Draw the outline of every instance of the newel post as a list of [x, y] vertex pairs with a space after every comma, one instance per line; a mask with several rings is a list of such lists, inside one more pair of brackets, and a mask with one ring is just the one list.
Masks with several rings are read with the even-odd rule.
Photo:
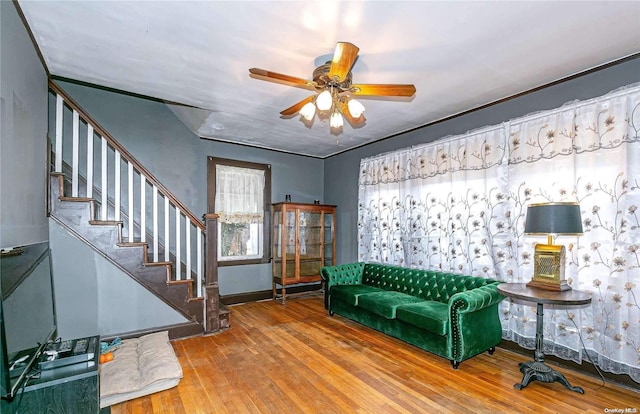
[[205, 314], [205, 333], [217, 332], [220, 328], [220, 313], [218, 276], [217, 249], [217, 223], [218, 215], [211, 213], [204, 214], [206, 236], [205, 241]]

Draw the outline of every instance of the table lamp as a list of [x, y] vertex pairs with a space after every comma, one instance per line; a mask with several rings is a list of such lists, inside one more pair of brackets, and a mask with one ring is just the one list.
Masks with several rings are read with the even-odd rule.
[[565, 268], [566, 254], [564, 245], [553, 245], [553, 235], [571, 235], [575, 236], [583, 234], [580, 210], [580, 204], [573, 202], [559, 202], [555, 203], [546, 203], [532, 204], [528, 205], [525, 227], [525, 235], [547, 235], [548, 239], [547, 244], [536, 244], [534, 256], [534, 274], [527, 286], [556, 291], [562, 291], [571, 289], [565, 279]]

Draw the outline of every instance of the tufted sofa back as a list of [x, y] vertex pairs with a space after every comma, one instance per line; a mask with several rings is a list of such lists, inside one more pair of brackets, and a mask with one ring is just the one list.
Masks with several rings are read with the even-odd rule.
[[401, 292], [424, 299], [447, 303], [450, 297], [456, 293], [486, 285], [494, 282], [496, 280], [435, 271], [405, 268], [396, 266], [372, 263], [366, 263], [364, 267], [362, 283], [380, 288], [385, 290]]

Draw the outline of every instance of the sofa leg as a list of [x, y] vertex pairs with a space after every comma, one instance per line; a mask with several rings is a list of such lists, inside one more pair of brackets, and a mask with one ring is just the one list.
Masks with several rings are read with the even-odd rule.
[[329, 316], [333, 316], [334, 314], [335, 313], [331, 310], [329, 310]]
[[453, 369], [458, 369], [459, 365], [460, 365], [460, 361], [457, 361], [451, 360], [451, 364]]
[[495, 351], [496, 348], [494, 347], [492, 347], [488, 349], [488, 351], [489, 355], [493, 355]]

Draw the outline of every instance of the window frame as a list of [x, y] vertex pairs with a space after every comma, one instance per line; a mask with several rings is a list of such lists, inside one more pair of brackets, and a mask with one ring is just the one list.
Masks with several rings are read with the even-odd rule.
[[[216, 166], [220, 165], [259, 170], [263, 171], [265, 180], [263, 199], [263, 251], [262, 257], [249, 259], [227, 260], [217, 260], [219, 267], [255, 264], [265, 264], [271, 262], [271, 243], [270, 239], [271, 229], [271, 165], [231, 159], [209, 156], [207, 162], [207, 211], [210, 213], [215, 213], [216, 178]], [[216, 258], [219, 254], [216, 250]]]

